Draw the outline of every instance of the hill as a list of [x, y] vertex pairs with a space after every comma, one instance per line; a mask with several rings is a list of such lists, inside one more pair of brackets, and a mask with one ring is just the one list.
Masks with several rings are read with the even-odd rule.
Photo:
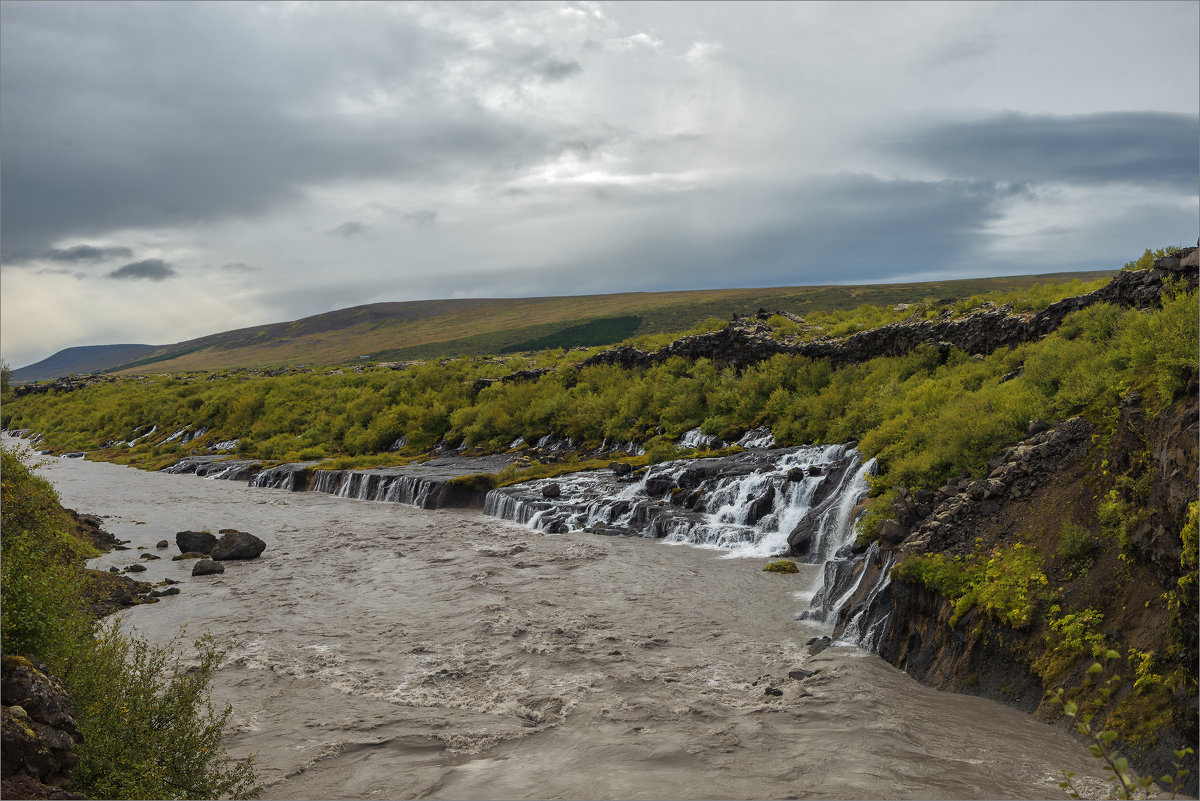
[[883, 306], [1028, 288], [1036, 283], [1094, 279], [1113, 275], [1112, 270], [899, 284], [763, 288], [527, 298], [437, 300], [370, 304], [316, 315], [294, 321], [238, 329], [160, 347], [104, 369], [114, 372], [164, 371], [336, 363], [363, 358], [378, 360], [426, 359], [453, 356], [508, 353], [559, 347], [609, 345], [631, 337], [684, 331], [709, 318], [727, 319], [763, 308], [805, 314], [814, 311], [850, 310], [864, 304]]
[[36, 363], [13, 370], [11, 376], [12, 383], [46, 380], [77, 373], [94, 373], [107, 370], [154, 352], [160, 346], [141, 344], [117, 344], [71, 347], [58, 352]]

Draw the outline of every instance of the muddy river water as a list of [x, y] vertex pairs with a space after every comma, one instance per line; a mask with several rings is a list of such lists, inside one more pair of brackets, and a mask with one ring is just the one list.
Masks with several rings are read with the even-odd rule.
[[[214, 696], [235, 709], [228, 744], [233, 755], [255, 754], [267, 798], [1059, 798], [1060, 769], [1098, 776], [1083, 746], [1064, 733], [995, 702], [927, 689], [873, 655], [844, 645], [810, 657], [805, 642], [824, 632], [814, 623], [798, 621], [821, 571], [810, 565], [794, 576], [764, 573], [762, 558], [726, 558], [721, 552], [645, 539], [575, 534], [547, 535], [473, 511], [437, 510], [251, 487], [232, 482], [142, 472], [116, 465], [42, 458], [41, 473], [55, 483], [65, 505], [103, 517], [106, 530], [163, 556], [138, 578], [179, 580], [182, 594], [123, 612], [124, 625], [156, 643], [212, 633], [229, 651], [214, 681]], [[175, 531], [233, 527], [254, 533], [268, 544], [258, 560], [229, 563], [224, 575], [191, 578], [191, 562], [173, 561]], [[92, 567], [132, 565], [139, 551], [109, 552]], [[172, 548], [158, 553], [153, 544], [165, 537]]]

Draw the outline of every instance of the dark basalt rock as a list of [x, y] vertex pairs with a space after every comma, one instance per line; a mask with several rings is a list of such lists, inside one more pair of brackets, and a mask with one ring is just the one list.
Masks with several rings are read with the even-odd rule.
[[221, 574], [225, 572], [225, 565], [210, 559], [201, 559], [194, 564], [192, 574], [195, 577], [208, 575]]
[[0, 698], [4, 707], [0, 713], [0, 774], [4, 779], [3, 797], [60, 797], [52, 791], [69, 785], [71, 772], [78, 763], [75, 745], [81, 738], [75, 718], [73, 702], [59, 680], [51, 675], [42, 663], [19, 656], [9, 654], [3, 658]]
[[117, 381], [116, 377], [91, 374], [93, 375], [75, 375], [59, 378], [49, 383], [41, 382], [24, 384], [13, 387], [14, 396], [19, 397], [34, 394], [44, 394], [52, 391], [62, 393], [76, 391], [100, 383], [109, 383]]
[[544, 485], [541, 490], [542, 496], [546, 498], [558, 498], [561, 494], [561, 486], [555, 482]]
[[1185, 289], [1195, 289], [1198, 283], [1197, 248], [1186, 248], [1156, 261], [1153, 269], [1121, 272], [1106, 286], [1085, 295], [1064, 299], [1035, 314], [1019, 315], [1004, 307], [985, 308], [956, 319], [917, 320], [894, 323], [841, 338], [791, 344], [775, 340], [764, 316], [737, 317], [721, 331], [684, 337], [653, 353], [622, 345], [599, 353], [581, 363], [581, 367], [598, 364], [615, 365], [626, 368], [643, 368], [677, 356], [710, 359], [719, 366], [741, 368], [764, 360], [778, 353], [794, 353], [814, 359], [828, 359], [834, 369], [883, 356], [902, 356], [921, 346], [932, 347], [944, 356], [955, 347], [973, 355], [986, 355], [1002, 347], [1010, 347], [1042, 338], [1058, 328], [1067, 314], [1104, 301], [1128, 308], [1159, 308], [1165, 281], [1180, 280]]
[[881, 550], [890, 550], [900, 545], [909, 534], [908, 530], [896, 520], [889, 519], [880, 522], [877, 529], [879, 543]]
[[213, 560], [223, 561], [232, 560], [246, 560], [258, 557], [266, 548], [265, 542], [253, 535], [246, 532], [234, 530], [228, 530], [221, 538], [212, 549], [211, 554]]
[[616, 476], [621, 477], [628, 475], [632, 472], [632, 466], [627, 463], [621, 462], [612, 462], [609, 466], [610, 468]]
[[774, 485], [768, 485], [767, 489], [761, 494], [749, 501], [746, 522], [751, 525], [756, 523], [772, 510], [776, 495], [776, 491]]
[[217, 541], [217, 537], [209, 532], [189, 531], [178, 532], [175, 536], [177, 546], [182, 553], [195, 553], [210, 554]]

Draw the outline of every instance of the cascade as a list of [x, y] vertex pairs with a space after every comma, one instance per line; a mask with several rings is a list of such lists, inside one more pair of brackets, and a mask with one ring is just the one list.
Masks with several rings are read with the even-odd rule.
[[609, 471], [596, 471], [534, 481], [490, 491], [485, 500], [485, 513], [553, 534], [582, 529], [599, 533], [657, 537], [667, 541], [723, 549], [739, 556], [766, 556], [787, 553], [797, 532], [810, 534], [808, 560], [819, 563], [842, 541], [832, 530], [848, 527], [851, 512], [867, 488], [864, 477], [872, 465], [862, 465], [856, 449], [842, 445], [751, 451], [724, 457], [668, 462], [652, 466], [639, 476], [620, 477]]
[[642, 536], [728, 551], [730, 556], [770, 556], [786, 554], [821, 566], [821, 584], [801, 618], [824, 623], [840, 641], [875, 650], [886, 625], [888, 576], [894, 557], [874, 545], [856, 554], [854, 522], [869, 489], [866, 477], [874, 472], [874, 459], [863, 463], [853, 444], [749, 451], [731, 456], [669, 462], [653, 466], [640, 475], [618, 477], [613, 471], [594, 471], [528, 482], [490, 491], [484, 500], [484, 513], [547, 533], [563, 533], [582, 530], [600, 534]]

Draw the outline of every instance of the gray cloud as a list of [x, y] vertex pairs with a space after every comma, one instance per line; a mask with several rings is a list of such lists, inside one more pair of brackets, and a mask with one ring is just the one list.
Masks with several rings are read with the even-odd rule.
[[360, 221], [351, 220], [343, 223], [328, 231], [329, 234], [345, 238], [361, 237], [368, 235], [368, 226]]
[[426, 209], [422, 209], [402, 214], [402, 218], [406, 221], [417, 227], [428, 227], [434, 225], [437, 221], [438, 215], [436, 210]]
[[[301, 201], [305, 188], [336, 180], [384, 177], [427, 181], [448, 175], [482, 175], [539, 160], [562, 134], [555, 126], [515, 119], [474, 96], [532, 69], [536, 80], [573, 73], [570, 62], [548, 59], [544, 47], [517, 47], [479, 52], [449, 30], [428, 30], [418, 15], [388, 14], [382, 6], [362, 7], [353, 24], [322, 27], [320, 14], [340, 12], [314, 6], [314, 15], [279, 26], [270, 11], [229, 24], [229, 5], [149, 3], [139, 6], [136, 35], [128, 27], [128, 6], [102, 3], [74, 6], [68, 15], [53, 3], [6, 6], [0, 81], [6, 109], [0, 123], [4, 258], [46, 249], [47, 243], [72, 235], [92, 235], [121, 228], [162, 228], [259, 215]], [[383, 102], [368, 114], [354, 109]]]
[[919, 127], [887, 143], [896, 152], [957, 177], [980, 178], [990, 177], [1011, 182], [1060, 182], [1085, 185], [1124, 183], [1159, 185], [1180, 191], [1194, 192], [1200, 179], [1200, 122], [1194, 115], [1152, 112], [1112, 112], [1063, 116], [1023, 114], [1008, 112], [969, 121], [945, 122]]
[[582, 65], [575, 61], [564, 61], [551, 58], [533, 67], [534, 72], [546, 80], [551, 82], [564, 80], [583, 71]]
[[52, 261], [64, 263], [91, 262], [97, 262], [120, 258], [129, 258], [133, 256], [133, 252], [130, 248], [117, 246], [109, 247], [99, 247], [88, 245], [77, 245], [66, 249], [51, 249], [41, 254], [41, 258]]
[[240, 273], [250, 273], [261, 272], [261, 268], [256, 267], [243, 262], [232, 262], [220, 265], [220, 269], [227, 272]]
[[177, 271], [166, 262], [160, 259], [148, 259], [125, 265], [109, 273], [107, 278], [122, 280], [138, 280], [161, 281], [178, 275]]

